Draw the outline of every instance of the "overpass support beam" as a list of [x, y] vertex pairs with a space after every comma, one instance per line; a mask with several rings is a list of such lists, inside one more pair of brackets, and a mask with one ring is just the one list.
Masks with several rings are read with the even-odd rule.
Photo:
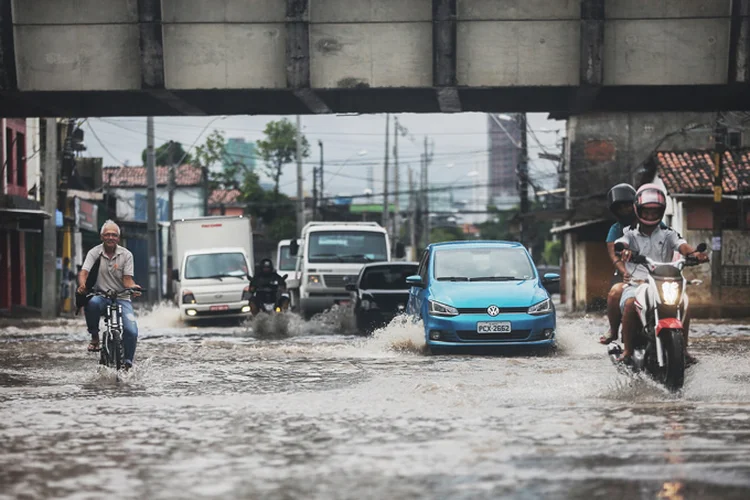
[[318, 114], [332, 112], [328, 106], [310, 87], [310, 48], [309, 25], [309, 0], [286, 0], [286, 28], [287, 32], [286, 45], [286, 67], [287, 87], [291, 89], [296, 97], [311, 111]]
[[594, 103], [601, 89], [604, 79], [603, 56], [604, 36], [605, 0], [581, 0], [580, 11], [580, 83], [571, 108], [572, 114], [582, 114], [593, 108]]
[[14, 91], [18, 90], [14, 43], [14, 39], [11, 0], [0, 0], [0, 90]]
[[746, 84], [750, 83], [750, 0], [732, 0], [731, 5], [731, 18], [729, 39], [728, 70], [728, 76], [727, 80], [730, 85], [737, 84]]
[[457, 33], [457, 0], [432, 0], [433, 14], [433, 84], [436, 89], [437, 99], [441, 112], [450, 113], [463, 111], [457, 87], [456, 57]]
[[140, 40], [141, 88], [150, 95], [166, 104], [177, 111], [185, 115], [205, 115], [205, 112], [181, 99], [176, 95], [166, 89], [165, 82], [162, 21], [162, 0], [138, 0], [138, 13]]

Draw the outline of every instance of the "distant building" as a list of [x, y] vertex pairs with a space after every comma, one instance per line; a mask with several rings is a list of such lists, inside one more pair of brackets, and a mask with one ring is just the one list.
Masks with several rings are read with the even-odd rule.
[[[247, 142], [244, 138], [231, 138], [227, 140], [226, 149], [226, 155], [222, 165], [224, 169], [235, 164], [242, 164], [251, 171], [254, 171], [256, 163], [256, 150], [255, 143], [251, 142]], [[236, 182], [241, 183], [243, 179], [238, 178]]]
[[488, 203], [492, 204], [502, 210], [509, 209], [519, 204], [519, 195], [516, 170], [520, 159], [520, 150], [521, 132], [516, 114], [488, 114], [489, 165], [488, 170]]

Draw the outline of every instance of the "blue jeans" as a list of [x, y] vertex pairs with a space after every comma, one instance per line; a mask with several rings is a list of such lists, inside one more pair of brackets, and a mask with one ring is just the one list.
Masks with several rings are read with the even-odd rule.
[[[121, 305], [122, 309], [123, 333], [124, 362], [132, 365], [137, 343], [138, 329], [132, 304], [129, 300], [117, 299], [117, 303]], [[92, 336], [98, 336], [100, 319], [102, 315], [106, 313], [106, 307], [111, 303], [110, 299], [99, 296], [92, 296], [85, 308], [85, 314], [88, 331]]]

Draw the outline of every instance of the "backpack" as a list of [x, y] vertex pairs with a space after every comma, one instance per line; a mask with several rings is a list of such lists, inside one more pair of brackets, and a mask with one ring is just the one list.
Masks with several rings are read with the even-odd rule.
[[[102, 254], [101, 254], [92, 267], [87, 277], [86, 284], [87, 291], [92, 290], [96, 283], [100, 266]], [[78, 293], [76, 290], [75, 298], [76, 314], [78, 314], [81, 308], [85, 307], [90, 299], [87, 295], [88, 292], [82, 293]]]

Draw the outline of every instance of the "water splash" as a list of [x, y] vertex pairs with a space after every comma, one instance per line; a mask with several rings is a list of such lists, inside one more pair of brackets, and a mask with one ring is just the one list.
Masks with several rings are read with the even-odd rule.
[[366, 350], [372, 352], [406, 353], [407, 354], [426, 354], [427, 350], [424, 335], [424, 327], [422, 322], [413, 320], [410, 316], [400, 315], [394, 318], [387, 326], [377, 329], [373, 333], [372, 337], [363, 342], [361, 347]]

